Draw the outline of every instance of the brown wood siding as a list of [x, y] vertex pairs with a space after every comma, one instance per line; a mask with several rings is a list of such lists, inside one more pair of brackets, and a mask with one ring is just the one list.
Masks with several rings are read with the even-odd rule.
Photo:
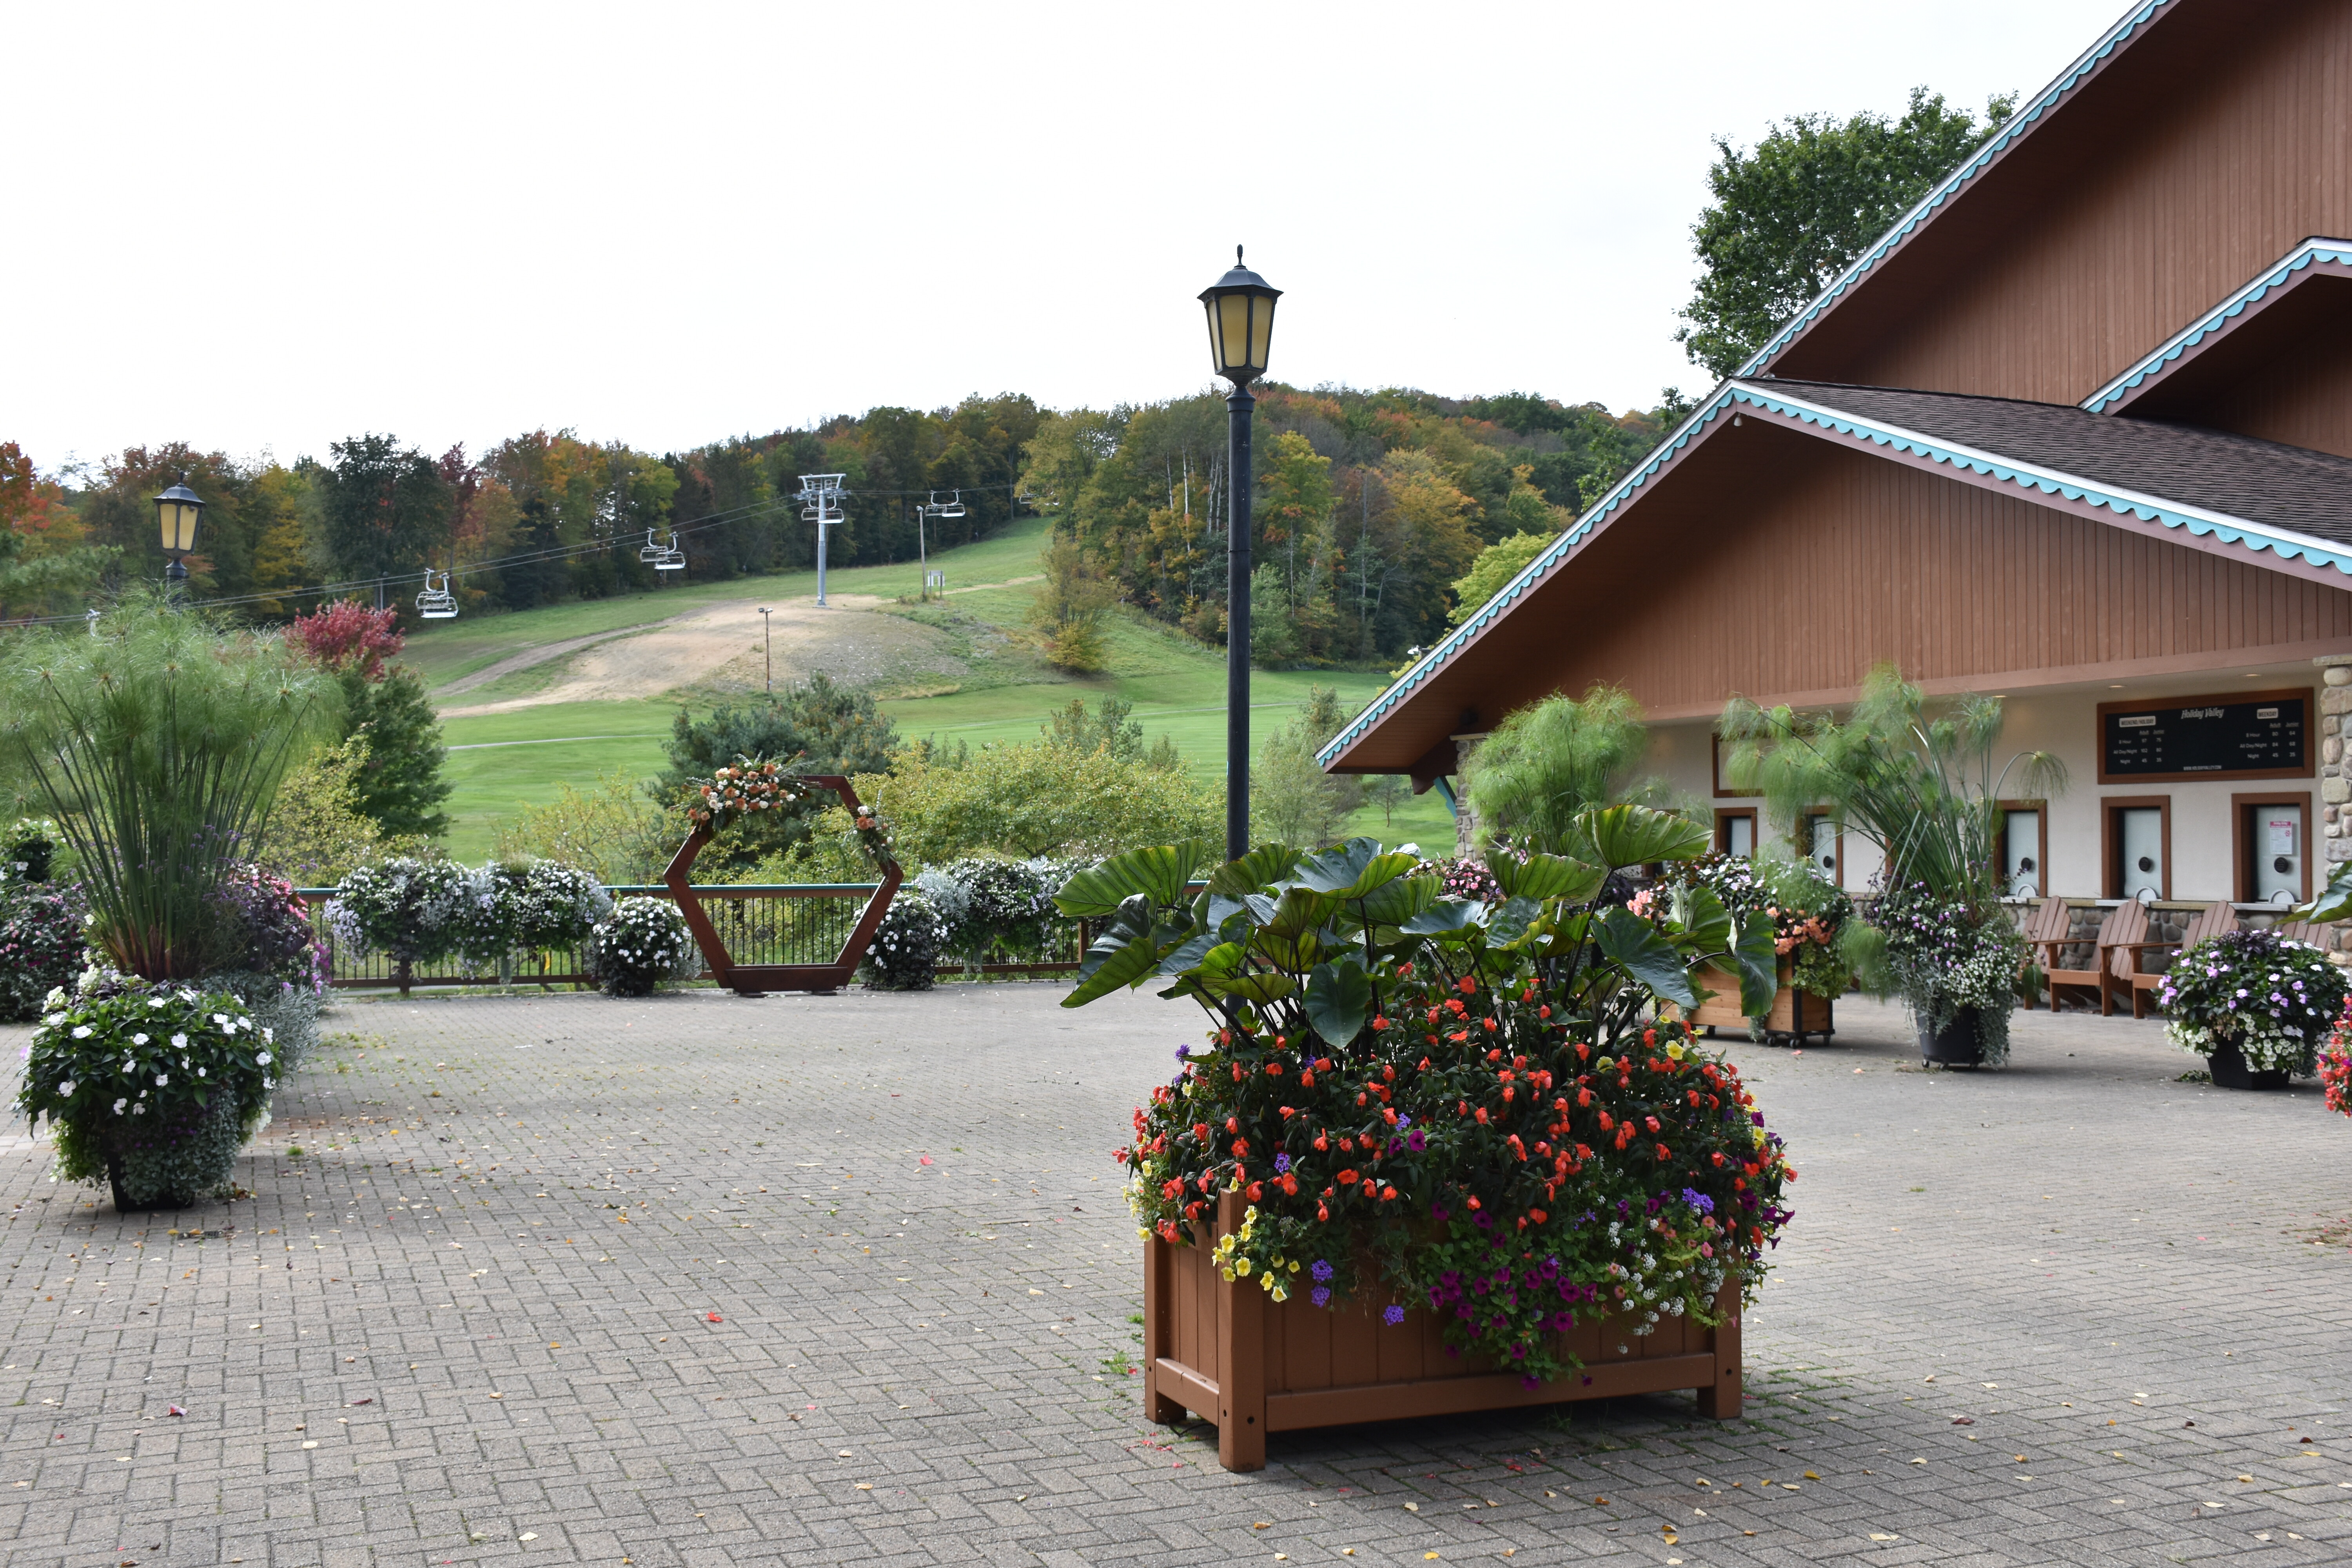
[[2197, 0], [2164, 21], [1853, 291], [1770, 367], [1778, 375], [2076, 403], [2308, 236], [2352, 233], [2352, 6], [2342, 0], [2275, 0], [2258, 5]]
[[2037, 684], [2031, 672], [2098, 670], [2111, 679], [2167, 661], [2241, 663], [2265, 647], [2303, 656], [2335, 638], [2352, 650], [2352, 592], [2156, 539], [1755, 421], [1716, 434], [1514, 612], [1494, 626], [1345, 759], [1349, 768], [1399, 772], [1474, 711], [1482, 724], [1555, 690], [1579, 694], [1596, 680], [1623, 685], [1657, 718], [1715, 712], [1728, 695], [1816, 701], [1851, 691], [1872, 664], [1893, 659], [1909, 678], [1934, 684], [2003, 676], [2002, 690]]
[[2219, 342], [2212, 349], [2186, 361], [2132, 405], [2131, 416], [2202, 425], [2352, 458], [2352, 279], [2315, 279]]

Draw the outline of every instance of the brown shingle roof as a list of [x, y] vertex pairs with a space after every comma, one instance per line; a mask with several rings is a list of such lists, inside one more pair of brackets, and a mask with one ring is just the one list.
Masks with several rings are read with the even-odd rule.
[[2074, 406], [1979, 396], [1758, 377], [1742, 384], [1762, 393], [1786, 395], [1874, 424], [1888, 425], [1993, 456], [2338, 543], [2352, 544], [2352, 459], [2199, 426], [2090, 413]]

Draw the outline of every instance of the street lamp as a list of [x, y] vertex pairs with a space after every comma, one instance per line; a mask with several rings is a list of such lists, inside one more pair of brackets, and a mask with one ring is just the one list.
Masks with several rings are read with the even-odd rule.
[[1229, 412], [1228, 723], [1226, 850], [1229, 859], [1242, 857], [1249, 849], [1248, 756], [1249, 749], [1252, 422], [1255, 401], [1248, 388], [1266, 369], [1275, 307], [1280, 292], [1242, 264], [1242, 247], [1236, 246], [1236, 265], [1199, 297], [1206, 310], [1214, 374], [1230, 381], [1234, 390], [1226, 401]]
[[155, 500], [162, 547], [170, 559], [165, 571], [168, 595], [174, 603], [184, 599], [188, 574], [184, 558], [195, 549], [200, 521], [206, 503], [184, 485], [184, 471], [181, 482], [174, 484]]
[[772, 607], [761, 606], [758, 612], [762, 616], [763, 630], [763, 661], [765, 665], [765, 689], [769, 694], [772, 695], [772, 659], [770, 632]]

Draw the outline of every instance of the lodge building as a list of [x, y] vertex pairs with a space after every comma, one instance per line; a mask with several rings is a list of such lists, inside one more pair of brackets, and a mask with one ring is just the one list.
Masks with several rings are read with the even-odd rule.
[[1632, 691], [1653, 724], [1653, 769], [1714, 808], [1719, 847], [1742, 851], [1780, 835], [1862, 889], [1878, 867], [1867, 845], [1849, 856], [1828, 819], [1776, 824], [1723, 783], [1712, 728], [1730, 695], [1818, 710], [1851, 701], [1866, 669], [1888, 660], [1932, 693], [1995, 692], [2007, 700], [2001, 753], [2046, 746], [2068, 763], [2071, 787], [2053, 800], [2010, 802], [2004, 868], [2016, 895], [2276, 904], [2306, 899], [2352, 850], [2342, 725], [2352, 706], [2352, 0], [2147, 0], [2135, 7], [1858, 259], [1488, 605], [1412, 667], [1322, 752], [1331, 772], [1410, 773], [1417, 790], [1449, 782], [1483, 730], [1519, 705], [1604, 680]]

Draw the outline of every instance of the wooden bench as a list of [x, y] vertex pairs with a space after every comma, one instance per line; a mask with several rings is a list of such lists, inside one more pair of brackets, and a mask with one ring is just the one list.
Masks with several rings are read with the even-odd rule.
[[[2063, 944], [2070, 928], [2071, 910], [2063, 898], [2045, 898], [2021, 923], [2020, 928], [2029, 950], [2029, 956], [2020, 962], [2020, 977], [2021, 982], [2030, 970], [2040, 962], [2045, 947], [2052, 943]], [[2029, 985], [2024, 988], [2022, 1005], [2029, 1011], [2034, 1006], [2037, 988]]]
[[2062, 987], [2091, 990], [2097, 994], [2102, 1016], [2112, 1015], [2114, 995], [2109, 978], [2117, 957], [2115, 949], [2141, 942], [2147, 938], [2147, 907], [2137, 900], [2127, 900], [2106, 914], [2094, 941], [2094, 966], [2088, 969], [2062, 968], [2057, 961], [2060, 949], [2079, 943], [2082, 939], [2043, 938], [2034, 942], [2046, 979], [2051, 1009], [2056, 1012]]
[[2168, 951], [2175, 957], [2205, 941], [2237, 931], [2241, 923], [2237, 912], [2227, 900], [2211, 903], [2190, 919], [2179, 941], [2146, 940], [2113, 943], [2108, 984], [2129, 994], [2134, 1019], [2146, 1017], [2147, 998], [2160, 987], [2172, 960], [2152, 968], [2144, 955], [2152, 952]]

